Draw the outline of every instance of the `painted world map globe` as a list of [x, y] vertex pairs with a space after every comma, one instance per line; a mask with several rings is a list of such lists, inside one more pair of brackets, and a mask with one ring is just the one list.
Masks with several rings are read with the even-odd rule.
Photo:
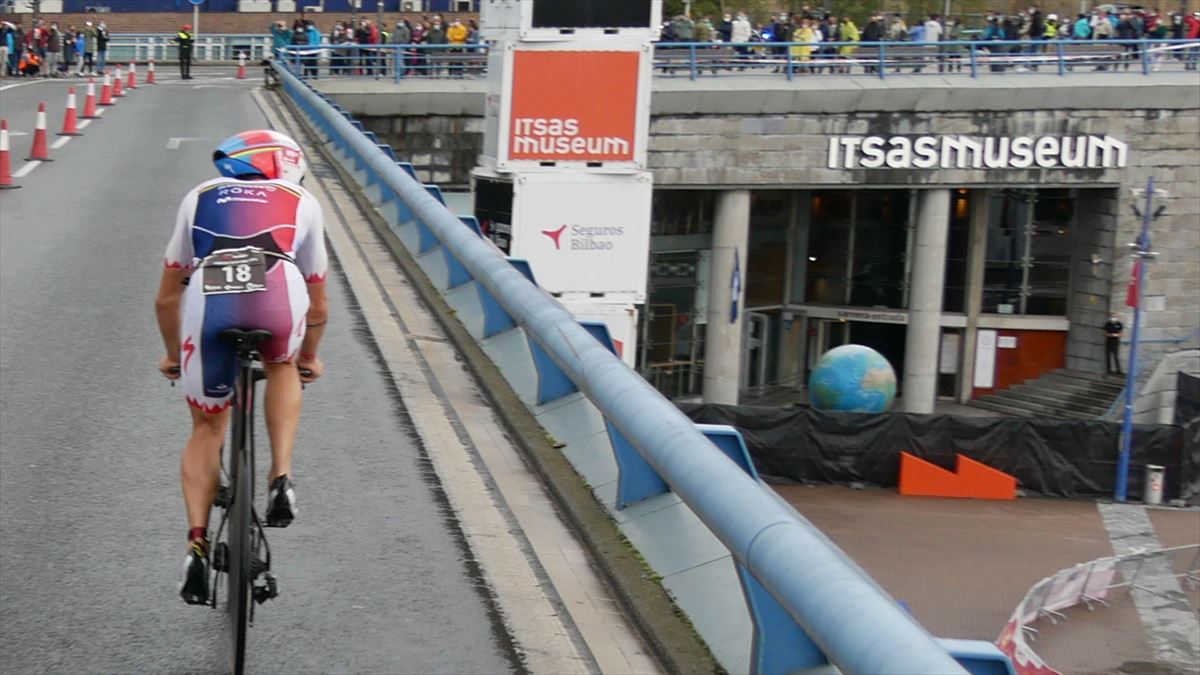
[[894, 399], [896, 391], [896, 379], [894, 371], [889, 362], [878, 352], [866, 346], [850, 344], [837, 347], [825, 353], [820, 359], [809, 380], [810, 400], [815, 409], [831, 411], [878, 413], [888, 410]]

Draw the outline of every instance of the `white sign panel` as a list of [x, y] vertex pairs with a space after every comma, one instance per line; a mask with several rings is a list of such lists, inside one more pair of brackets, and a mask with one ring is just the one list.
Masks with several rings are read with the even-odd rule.
[[567, 302], [562, 305], [579, 320], [606, 324], [618, 356], [631, 368], [635, 367], [637, 348], [637, 310], [632, 304], [597, 304], [593, 303], [579, 304]]
[[1089, 169], [1121, 168], [1127, 166], [1128, 144], [1108, 136], [977, 137], [947, 135], [914, 137], [900, 136], [835, 136], [828, 139], [827, 168], [834, 169]]
[[1003, 349], [1015, 349], [1018, 345], [1017, 336], [999, 336], [997, 343], [998, 348]]
[[994, 388], [995, 361], [997, 344], [997, 331], [988, 329], [980, 329], [977, 335], [975, 366], [973, 381], [973, 386], [977, 388]]
[[961, 335], [957, 333], [946, 332], [941, 335], [941, 347], [939, 359], [939, 368], [938, 372], [941, 374], [954, 374], [958, 373]]
[[605, 294], [604, 301], [645, 302], [649, 260], [650, 223], [652, 184], [648, 171], [630, 175], [597, 174], [593, 175], [520, 174], [514, 183], [511, 256], [529, 260], [539, 285], [551, 293], [583, 295]]

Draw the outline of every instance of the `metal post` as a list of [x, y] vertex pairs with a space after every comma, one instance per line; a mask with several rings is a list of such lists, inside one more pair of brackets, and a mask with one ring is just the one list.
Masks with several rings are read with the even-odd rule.
[[1154, 179], [1152, 175], [1147, 182], [1144, 211], [1142, 213], [1142, 226], [1141, 233], [1137, 241], [1134, 255], [1136, 270], [1136, 294], [1131, 342], [1128, 360], [1126, 391], [1126, 397], [1122, 427], [1115, 496], [1116, 502], [1125, 502], [1127, 498], [1127, 489], [1133, 420], [1133, 407], [1136, 394], [1137, 360], [1139, 347], [1142, 297], [1145, 274], [1145, 256], [1150, 250], [1149, 227], [1152, 216], [1152, 203], [1154, 191]]
[[193, 17], [192, 24], [193, 44], [195, 44], [195, 38], [199, 36], [199, 4], [193, 4]]
[[1148, 48], [1150, 44], [1144, 39], [1140, 39], [1138, 43], [1142, 66], [1143, 74], [1148, 76], [1150, 73], [1150, 57]]

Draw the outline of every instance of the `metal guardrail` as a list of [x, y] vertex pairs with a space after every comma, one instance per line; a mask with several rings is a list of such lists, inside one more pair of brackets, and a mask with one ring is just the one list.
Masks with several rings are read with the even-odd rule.
[[842, 559], [843, 554], [812, 526], [800, 520], [703, 436], [693, 423], [587, 331], [560, 304], [537, 287], [496, 250], [448, 210], [357, 125], [294, 74], [281, 60], [272, 65], [289, 95], [322, 133], [350, 156], [383, 191], [383, 200], [398, 202], [402, 222], [414, 221], [434, 238], [430, 246], [440, 246], [526, 332], [689, 507], [834, 664], [847, 673], [965, 673], [952, 656], [892, 599]]
[[[1076, 73], [1110, 72], [1151, 74], [1195, 68], [1200, 59], [1200, 40], [1103, 40], [1093, 41], [1045, 40], [1041, 41], [969, 41], [922, 43], [899, 42], [763, 43], [656, 43], [652, 70], [658, 77], [686, 77], [690, 79], [728, 75], [792, 79], [809, 76], [831, 75], [876, 77], [961, 74], [976, 78], [993, 74], [1038, 73], [1066, 76]], [[332, 45], [284, 47], [282, 56], [307, 77], [334, 76], [402, 79], [408, 77], [472, 77], [486, 74], [486, 45]]]
[[[1197, 67], [1200, 62], [1200, 42], [1193, 40], [1110, 40], [965, 41], [922, 43], [903, 42], [749, 43], [655, 43], [653, 68], [656, 76], [698, 78], [727, 75], [793, 78], [825, 74], [868, 76], [968, 74], [972, 77], [1014, 73], [1139, 72], [1145, 75]], [[305, 64], [312, 61], [309, 54], [315, 50], [318, 75], [403, 78], [481, 76], [486, 73], [486, 45], [392, 45], [323, 44], [318, 46], [287, 47], [288, 57]], [[201, 34], [197, 39], [194, 56], [197, 62], [235, 61], [242, 52], [250, 62], [266, 58], [272, 51], [272, 38], [267, 34]], [[171, 34], [115, 34], [109, 46], [108, 61], [177, 60], [178, 54]]]
[[[996, 642], [997, 646], [1011, 658], [1019, 674], [1056, 672], [1037, 655], [1025, 638], [1038, 635], [1038, 631], [1031, 624], [1046, 617], [1054, 624], [1067, 618], [1063, 611], [1082, 603], [1091, 611], [1095, 605], [1108, 606], [1110, 591], [1125, 588], [1156, 592], [1144, 584], [1169, 579], [1181, 580], [1190, 588], [1200, 588], [1200, 545], [1190, 545], [1098, 559], [1062, 570], [1040, 581], [1031, 587], [1014, 610]], [[1158, 569], [1167, 574], [1154, 574], [1155, 563], [1164, 563]]]
[[[196, 38], [193, 54], [194, 62], [232, 62], [238, 60], [238, 53], [243, 53], [248, 61], [260, 60], [270, 55], [272, 43], [270, 36], [263, 34], [202, 34]], [[131, 60], [141, 62], [152, 60], [158, 62], [178, 60], [178, 51], [173, 41], [174, 36], [169, 34], [143, 34], [124, 33], [114, 34], [108, 46], [107, 62], [117, 63]]]

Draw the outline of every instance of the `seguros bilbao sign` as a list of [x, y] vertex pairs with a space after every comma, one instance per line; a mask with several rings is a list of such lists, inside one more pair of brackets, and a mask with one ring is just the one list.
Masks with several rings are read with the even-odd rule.
[[515, 160], [555, 161], [634, 161], [637, 129], [639, 78], [641, 51], [546, 51], [518, 50], [513, 53], [511, 105], [508, 135], [508, 159]]

